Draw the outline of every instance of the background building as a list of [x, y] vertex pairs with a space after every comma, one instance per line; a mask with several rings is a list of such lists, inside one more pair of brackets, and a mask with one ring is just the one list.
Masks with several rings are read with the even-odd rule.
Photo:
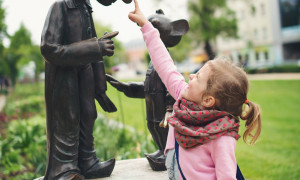
[[236, 13], [238, 21], [238, 39], [217, 37], [216, 46], [219, 55], [226, 55], [231, 56], [234, 61], [249, 67], [256, 67], [269, 66], [290, 63], [297, 63], [300, 58], [300, 0], [253, 0], [249, 1], [233, 0], [228, 1], [229, 5]]

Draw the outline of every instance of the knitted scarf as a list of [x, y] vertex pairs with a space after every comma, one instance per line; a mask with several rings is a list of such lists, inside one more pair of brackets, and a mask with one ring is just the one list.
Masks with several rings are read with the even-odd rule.
[[239, 129], [239, 120], [228, 113], [223, 111], [211, 110], [202, 110], [193, 102], [184, 99], [180, 99], [176, 101], [173, 107], [174, 112], [172, 116], [168, 120], [169, 124], [174, 127], [175, 131], [175, 137], [179, 145], [184, 148], [191, 148], [195, 146], [204, 144], [209, 142], [221, 136], [225, 135], [232, 136], [237, 140], [241, 137], [238, 133]]

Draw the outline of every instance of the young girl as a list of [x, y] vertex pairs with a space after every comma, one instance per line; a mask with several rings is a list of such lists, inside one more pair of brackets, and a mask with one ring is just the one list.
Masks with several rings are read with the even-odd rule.
[[[184, 77], [178, 72], [169, 54], [161, 40], [159, 33], [145, 17], [139, 8], [137, 0], [134, 0], [135, 4], [135, 10], [129, 13], [129, 19], [142, 27], [141, 30], [152, 61], [157, 72], [168, 89], [169, 93], [177, 100], [174, 106], [174, 110], [173, 114], [168, 120], [170, 125], [167, 144], [165, 151], [167, 155], [166, 165], [170, 179], [186, 179], [190, 180], [203, 179], [207, 180], [216, 179], [225, 179], [227, 180], [236, 179], [237, 165], [235, 155], [236, 141], [241, 136], [238, 134], [239, 128], [239, 118], [246, 121], [246, 130], [243, 136], [244, 142], [248, 142], [248, 136], [251, 136], [250, 145], [254, 144], [260, 134], [261, 126], [260, 110], [259, 106], [247, 99], [248, 85], [248, 80], [244, 71], [226, 60], [218, 58], [207, 63], [195, 74], [189, 75], [189, 83], [186, 83]], [[250, 133], [255, 130], [254, 136]]]

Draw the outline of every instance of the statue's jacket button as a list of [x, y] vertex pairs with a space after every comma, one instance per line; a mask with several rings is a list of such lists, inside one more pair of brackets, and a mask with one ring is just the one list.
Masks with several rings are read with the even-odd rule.
[[90, 35], [91, 35], [91, 27], [88, 27], [87, 30], [87, 34]]

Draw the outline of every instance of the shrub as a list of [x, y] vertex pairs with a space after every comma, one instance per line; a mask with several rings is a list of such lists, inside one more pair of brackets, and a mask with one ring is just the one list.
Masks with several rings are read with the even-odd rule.
[[44, 97], [42, 96], [31, 96], [20, 99], [21, 100], [9, 101], [6, 105], [4, 111], [7, 114], [5, 115], [11, 116], [15, 115], [18, 117], [26, 117], [31, 115], [29, 114], [37, 114], [44, 115], [45, 109]]
[[41, 117], [37, 116], [28, 120], [15, 120], [10, 122], [6, 124], [7, 128], [3, 137], [0, 138], [0, 172], [3, 172], [1, 179], [9, 178], [10, 179], [31, 179], [39, 176], [44, 173], [46, 161], [46, 141], [45, 120]]
[[258, 68], [245, 68], [245, 70], [248, 74], [265, 73], [283, 73], [296, 72], [300, 72], [300, 66], [294, 65], [283, 65], [279, 66], [264, 67]]
[[[10, 121], [10, 122], [6, 124], [7, 129], [6, 130], [3, 137], [0, 137], [0, 171], [4, 173], [0, 175], [0, 179], [33, 179], [43, 175], [45, 171], [46, 163], [46, 125], [45, 118], [41, 116], [36, 116], [26, 120], [22, 119]], [[135, 131], [131, 128], [120, 127], [120, 124], [116, 125], [113, 125], [109, 122], [113, 121], [105, 118], [98, 118], [95, 123], [94, 129], [95, 147], [97, 154], [101, 161], [102, 161], [112, 158], [116, 158], [117, 160], [143, 157], [143, 152], [152, 152], [156, 149], [152, 142], [151, 137], [144, 137], [141, 132]]]
[[127, 126], [124, 126], [116, 121], [103, 118], [98, 118], [95, 123], [94, 129], [95, 147], [98, 156], [102, 161], [114, 157], [118, 160], [144, 157], [143, 152], [155, 152], [155, 146], [150, 136], [145, 137], [144, 133]]

